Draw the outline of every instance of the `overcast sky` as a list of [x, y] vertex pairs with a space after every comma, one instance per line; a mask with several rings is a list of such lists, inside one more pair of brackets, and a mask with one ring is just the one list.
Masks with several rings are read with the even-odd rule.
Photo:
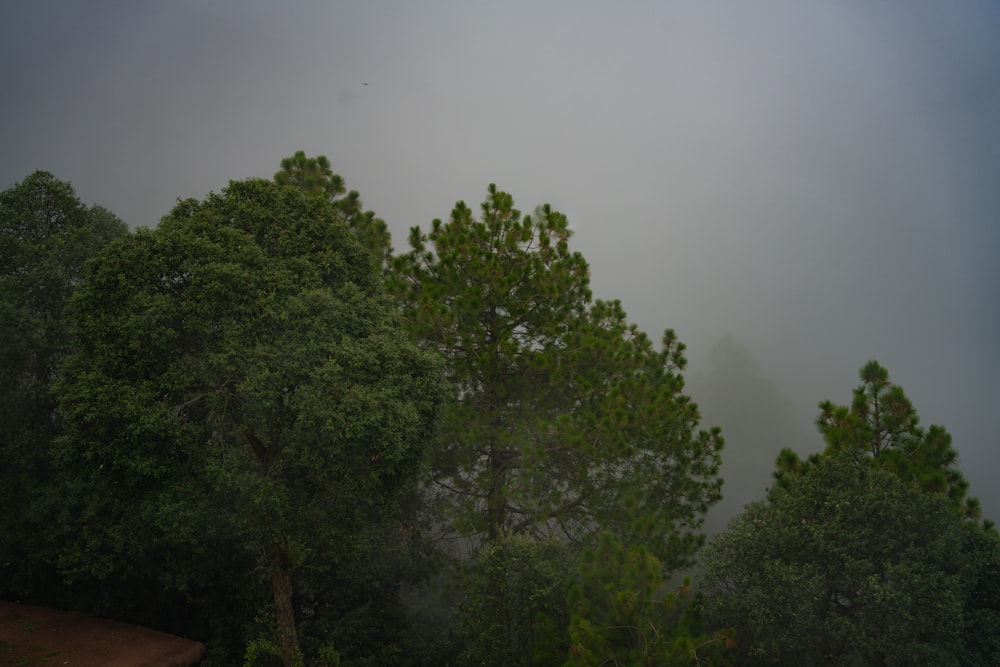
[[[0, 189], [41, 168], [72, 182], [83, 201], [108, 207], [133, 226], [155, 226], [177, 198], [200, 197], [233, 179], [273, 175], [281, 158], [299, 150], [324, 155], [391, 228], [397, 252], [406, 249], [406, 229], [446, 216], [459, 198], [476, 207], [491, 182], [510, 192], [526, 213], [545, 201], [569, 215], [576, 247], [590, 261], [595, 295], [621, 299], [633, 320], [655, 337], [670, 326], [689, 344], [692, 379], [713, 377], [709, 351], [724, 337], [747, 351], [781, 400], [792, 404], [803, 453], [821, 447], [811, 423], [821, 398], [847, 404], [861, 365], [875, 357], [909, 393], [925, 423], [941, 423], [953, 433], [962, 468], [993, 519], [1000, 519], [996, 414], [1000, 403], [1000, 8], [996, 1], [845, 0], [726, 2], [407, 2], [109, 1], [6, 1], [0, 26]], [[728, 432], [729, 449], [761, 447], [770, 470], [769, 446]], [[726, 405], [704, 406], [726, 428]], [[762, 424], [780, 422], [777, 415], [760, 414]]]

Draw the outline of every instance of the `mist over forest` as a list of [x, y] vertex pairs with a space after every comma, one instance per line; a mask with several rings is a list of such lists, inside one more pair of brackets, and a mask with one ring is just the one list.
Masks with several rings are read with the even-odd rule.
[[820, 447], [811, 425], [817, 401], [842, 397], [862, 362], [879, 358], [912, 393], [925, 421], [949, 425], [966, 469], [987, 507], [1000, 508], [990, 473], [995, 466], [989, 416], [1000, 395], [991, 332], [997, 331], [998, 169], [1000, 158], [999, 11], [988, 2], [946, 6], [934, 2], [862, 4], [773, 2], [726, 9], [679, 3], [537, 7], [529, 3], [487, 7], [445, 2], [271, 6], [262, 3], [135, 6], [110, 1], [78, 5], [56, 1], [17, 5], [0, 28], [10, 100], [0, 113], [0, 184], [6, 187], [39, 168], [72, 182], [86, 202], [102, 204], [133, 226], [155, 226], [177, 198], [198, 197], [237, 178], [271, 175], [275, 158], [298, 148], [326, 156], [388, 225], [397, 247], [404, 247], [408, 228], [447, 215], [453, 201], [478, 202], [490, 181], [513, 194], [526, 213], [545, 201], [568, 215], [576, 246], [590, 262], [597, 296], [621, 299], [629, 315], [650, 335], [672, 326], [689, 346], [692, 376], [711, 373], [710, 351], [727, 334], [753, 356], [780, 393], [792, 400], [806, 447]]
[[[40, 169], [71, 185], [83, 216], [98, 231], [86, 254], [116, 236], [188, 230], [179, 201], [223, 207], [230, 184], [273, 180], [280, 161], [296, 152], [325, 157], [347, 186], [331, 197], [344, 203], [354, 189], [371, 217], [340, 202], [330, 214], [350, 221], [363, 244], [399, 258], [411, 252], [411, 228], [431, 234], [434, 219], [451, 220], [458, 201], [479, 221], [479, 202], [509, 193], [519, 214], [552, 223], [547, 232], [584, 258], [594, 299], [615, 303], [601, 321], [633, 324], [653, 342], [620, 354], [670, 364], [680, 348], [659, 346], [664, 330], [674, 330], [688, 364], [678, 374], [700, 413], [699, 429], [721, 428], [721, 498], [708, 502], [700, 532], [722, 533], [748, 504], [779, 494], [781, 473], [841, 479], [842, 470], [806, 460], [842, 436], [822, 418], [821, 401], [849, 407], [867, 363], [876, 359], [918, 412], [922, 439], [944, 426], [957, 460], [928, 466], [962, 473], [986, 520], [1000, 516], [994, 407], [1000, 400], [1000, 358], [993, 343], [1000, 325], [1000, 45], [1000, 8], [988, 2], [800, 3], [778, 0], [726, 8], [683, 2], [469, 4], [456, 2], [136, 4], [105, 0], [82, 4], [50, 0], [10, 7], [0, 29], [1, 82], [7, 101], [0, 110], [0, 190], [11, 191]], [[425, 348], [445, 345], [426, 322], [411, 321], [407, 332]], [[560, 404], [533, 397], [536, 416], [555, 414]], [[692, 461], [709, 461], [709, 445], [691, 440]], [[411, 306], [422, 297], [389, 284], [388, 290]], [[529, 556], [551, 565], [565, 555], [555, 551]], [[416, 283], [433, 270], [413, 264], [408, 275]], [[549, 299], [554, 310], [577, 307], [566, 296]], [[706, 472], [695, 495], [711, 496]], [[399, 573], [388, 555], [379, 572]], [[783, 458], [783, 450], [796, 452], [802, 465]], [[791, 517], [802, 508], [774, 503]], [[866, 385], [878, 396], [878, 378]]]

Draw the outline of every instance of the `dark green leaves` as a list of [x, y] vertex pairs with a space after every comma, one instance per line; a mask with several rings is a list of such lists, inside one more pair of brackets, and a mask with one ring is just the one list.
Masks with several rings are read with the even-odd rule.
[[[239, 544], [272, 578], [283, 638], [294, 638], [289, 577], [301, 569], [326, 570], [357, 553], [359, 535], [418, 468], [431, 433], [441, 394], [439, 365], [409, 342], [385, 298], [372, 254], [358, 242], [338, 208], [301, 190], [261, 180], [239, 181], [201, 201], [181, 201], [156, 230], [139, 232], [109, 247], [94, 263], [73, 299], [78, 340], [66, 363], [61, 406], [70, 429], [61, 441], [60, 462], [80, 484], [80, 493], [70, 500], [82, 516], [94, 517], [87, 536], [67, 525], [66, 568], [83, 567], [105, 549], [108, 573], [169, 547], [210, 553], [214, 546]], [[163, 571], [162, 582], [187, 582], [183, 573]], [[298, 651], [291, 642], [281, 648], [291, 656]]]
[[864, 366], [850, 407], [821, 402], [818, 426], [827, 444], [826, 451], [803, 460], [790, 450], [784, 450], [777, 461], [776, 484], [765, 500], [751, 505], [710, 545], [706, 560], [707, 598], [714, 623], [735, 628], [737, 643], [746, 663], [812, 664], [823, 660], [843, 664], [994, 664], [998, 658], [994, 643], [982, 639], [996, 623], [996, 593], [985, 583], [996, 566], [996, 533], [966, 519], [978, 517], [978, 502], [964, 498], [967, 485], [956, 465], [956, 455], [947, 432], [937, 425], [923, 430], [912, 404], [883, 367], [873, 361]]
[[[890, 381], [888, 371], [875, 361], [870, 361], [860, 371], [861, 385], [854, 390], [850, 407], [836, 405], [829, 401], [821, 402], [817, 424], [827, 444], [825, 455], [843, 454], [862, 464], [871, 461], [892, 471], [904, 479], [914, 481], [925, 490], [945, 495], [969, 518], [979, 518], [979, 504], [975, 498], [966, 498], [968, 484], [957, 467], [957, 453], [952, 446], [951, 437], [942, 426], [933, 425], [926, 429], [920, 426], [916, 410], [901, 388]], [[803, 464], [793, 452], [785, 451], [780, 456], [776, 476], [780, 485], [786, 473], [793, 473], [817, 458]]]
[[67, 308], [72, 291], [81, 279], [85, 262], [114, 238], [126, 234], [126, 225], [104, 208], [83, 206], [69, 183], [61, 182], [50, 173], [38, 171], [0, 194], [0, 458], [4, 463], [0, 481], [0, 503], [5, 509], [0, 526], [0, 594], [15, 597], [35, 586], [36, 595], [52, 562], [45, 562], [53, 545], [41, 536], [61, 492], [53, 478], [49, 456], [51, 442], [58, 430], [54, 387], [60, 365], [71, 343]]
[[736, 640], [748, 663], [809, 664], [816, 661], [862, 662], [883, 661], [904, 664], [960, 664], [963, 609], [969, 584], [962, 545], [967, 527], [955, 516], [946, 499], [924, 492], [878, 465], [857, 467], [846, 455], [825, 456], [770, 494], [767, 500], [751, 504], [710, 546], [705, 560], [706, 599], [714, 624], [736, 628]]
[[380, 268], [385, 268], [392, 255], [391, 239], [386, 224], [371, 211], [364, 211], [359, 192], [353, 190], [345, 194], [346, 186], [344, 178], [332, 172], [331, 164], [326, 156], [308, 158], [303, 151], [297, 151], [294, 155], [281, 161], [282, 169], [273, 176], [276, 183], [292, 187], [311, 196], [320, 198], [338, 211], [365, 248], [373, 254]]

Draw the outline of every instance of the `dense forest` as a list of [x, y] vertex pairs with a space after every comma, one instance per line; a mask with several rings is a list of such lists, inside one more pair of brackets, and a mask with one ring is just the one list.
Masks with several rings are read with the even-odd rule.
[[0, 598], [102, 615], [197, 639], [208, 645], [207, 666], [680, 665], [1000, 665], [1000, 538], [969, 492], [947, 430], [922, 424], [905, 393], [876, 361], [866, 362], [848, 403], [821, 402], [816, 424], [825, 449], [806, 458], [782, 450], [764, 496], [749, 505], [711, 542], [704, 537], [704, 514], [722, 498], [723, 433], [706, 425], [685, 389], [685, 346], [670, 329], [656, 342], [630, 322], [620, 302], [593, 299], [587, 260], [572, 249], [568, 219], [547, 204], [524, 216], [510, 195], [491, 185], [478, 212], [459, 201], [448, 218], [411, 230], [406, 252], [395, 252], [387, 228], [325, 159], [300, 152], [282, 161], [274, 178], [237, 181], [202, 200], [180, 200], [155, 228], [131, 230], [109, 210], [83, 205], [70, 184], [39, 170], [0, 194], [0, 505]]

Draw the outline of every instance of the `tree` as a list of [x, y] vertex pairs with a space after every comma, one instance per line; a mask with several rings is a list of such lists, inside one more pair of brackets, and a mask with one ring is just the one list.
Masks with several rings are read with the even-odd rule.
[[[565, 216], [546, 205], [523, 218], [510, 196], [491, 185], [479, 221], [462, 201], [456, 205], [448, 222], [434, 220], [428, 233], [412, 228], [409, 252], [396, 258], [388, 278], [391, 291], [399, 300], [415, 341], [444, 358], [451, 393], [441, 420], [425, 489], [434, 514], [434, 528], [463, 539], [457, 554], [463, 558], [484, 548], [500, 559], [510, 553], [500, 548], [512, 536], [562, 541], [575, 553], [608, 531], [627, 546], [646, 545], [667, 572], [690, 564], [702, 538], [699, 531], [704, 511], [719, 498], [718, 464], [722, 440], [718, 430], [698, 431], [699, 410], [683, 393], [684, 347], [668, 329], [660, 350], [627, 319], [619, 301], [592, 301], [588, 266], [582, 255], [569, 249], [570, 232]], [[478, 619], [480, 627], [504, 627], [503, 636], [522, 636], [505, 615], [513, 600], [483, 606], [494, 617]], [[486, 589], [498, 592], [508, 590], [501, 576], [505, 569], [494, 562]], [[485, 645], [472, 650], [500, 665], [499, 653]]]
[[346, 192], [346, 180], [340, 175], [333, 173], [330, 161], [326, 156], [321, 155], [314, 158], [307, 157], [303, 151], [297, 151], [293, 156], [285, 158], [281, 161], [281, 170], [275, 174], [274, 179], [276, 183], [296, 187], [309, 194], [325, 198], [341, 212], [364, 246], [375, 254], [381, 266], [387, 267], [392, 255], [391, 237], [385, 222], [376, 216], [373, 211], [364, 211], [359, 192], [353, 190]]
[[1000, 536], [991, 526], [984, 530], [966, 521], [966, 539], [963, 550], [970, 583], [964, 606], [962, 639], [963, 643], [963, 664], [980, 667], [1000, 664]]
[[346, 192], [345, 180], [339, 175], [333, 173], [330, 161], [326, 156], [319, 156], [315, 158], [310, 158], [306, 156], [304, 151], [297, 151], [293, 156], [282, 159], [281, 164], [281, 170], [275, 174], [274, 181], [280, 184], [294, 186], [310, 194], [315, 194], [325, 196], [332, 202], [340, 195]]
[[822, 457], [774, 489], [765, 500], [753, 503], [710, 543], [704, 558], [704, 587], [708, 617], [715, 626], [734, 628], [742, 664], [850, 665], [877, 664], [972, 664], [963, 657], [963, 609], [969, 593], [970, 577], [963, 548], [967, 527], [944, 497], [927, 493], [880, 465], [856, 465], [849, 455], [838, 453]]
[[502, 665], [506, 667], [557, 665], [565, 654], [566, 646], [563, 636], [569, 619], [565, 602], [567, 574], [573, 563], [573, 554], [562, 541], [551, 539], [538, 540], [527, 535], [503, 535], [484, 547], [476, 556], [474, 565], [467, 570], [464, 589], [465, 597], [459, 607], [461, 630], [466, 646], [463, 665]]
[[569, 605], [572, 615], [569, 625], [570, 645], [565, 667], [582, 667], [594, 665], [679, 665], [720, 665], [727, 647], [726, 632], [701, 633], [701, 621], [691, 587], [687, 582], [670, 592], [659, 560], [643, 546], [626, 547], [609, 533], [603, 533], [596, 547], [589, 547], [583, 552], [577, 577], [569, 592]]
[[1000, 602], [992, 580], [998, 568], [998, 536], [989, 523], [977, 525], [978, 503], [966, 497], [968, 486], [956, 465], [957, 455], [943, 426], [920, 427], [917, 413], [901, 388], [890, 382], [888, 372], [873, 360], [860, 369], [861, 381], [850, 408], [823, 401], [817, 424], [827, 444], [825, 451], [803, 460], [786, 448], [777, 461], [776, 483], [765, 500], [751, 505], [708, 548], [705, 579], [712, 619], [717, 624], [733, 626], [747, 665], [775, 661], [799, 664], [997, 664], [1000, 652], [991, 637], [1000, 624]]
[[698, 409], [683, 393], [684, 346], [667, 330], [660, 351], [626, 317], [619, 302], [591, 302], [588, 266], [582, 255], [569, 251], [570, 232], [565, 216], [545, 205], [533, 216], [522, 217], [510, 196], [491, 185], [478, 222], [464, 203], [458, 202], [447, 224], [435, 219], [428, 235], [411, 229], [411, 252], [396, 258], [390, 284], [401, 300], [415, 340], [444, 357], [452, 394], [432, 459], [432, 480], [448, 519], [461, 534], [490, 542], [505, 534], [551, 535], [577, 545], [591, 542], [599, 530], [612, 530], [627, 542], [641, 540], [647, 542], [667, 568], [687, 564], [700, 539], [696, 534], [704, 510], [719, 497], [718, 463], [722, 441], [717, 430], [697, 432]]
[[69, 183], [59, 181], [49, 172], [37, 171], [0, 194], [0, 425], [0, 458], [4, 463], [0, 484], [0, 506], [5, 507], [0, 524], [0, 597], [47, 601], [52, 593], [44, 582], [43, 546], [36, 540], [45, 512], [39, 504], [52, 489], [48, 458], [49, 444], [57, 431], [53, 386], [59, 365], [66, 352], [69, 338], [66, 309], [69, 299], [82, 274], [84, 263], [114, 238], [127, 233], [124, 223], [104, 208], [82, 204]]
[[[980, 518], [980, 505], [976, 498], [967, 497], [968, 483], [957, 467], [958, 455], [951, 443], [951, 437], [942, 426], [932, 425], [926, 430], [920, 427], [917, 412], [901, 387], [890, 381], [888, 371], [876, 361], [869, 361], [860, 371], [861, 385], [855, 389], [850, 407], [834, 405], [830, 400], [821, 402], [817, 424], [827, 444], [824, 455], [844, 453], [858, 464], [872, 460], [905, 479], [913, 481], [925, 490], [946, 495], [968, 518]], [[787, 475], [800, 471], [804, 466], [815, 463], [820, 455], [815, 455], [803, 463], [793, 451], [785, 449], [779, 456], [776, 478], [781, 484]]]
[[432, 358], [408, 343], [384, 296], [370, 253], [360, 245], [336, 208], [297, 189], [259, 180], [237, 182], [202, 201], [182, 200], [154, 231], [142, 230], [108, 247], [95, 261], [73, 300], [76, 343], [65, 366], [61, 408], [70, 428], [59, 451], [61, 464], [73, 480], [75, 522], [70, 522], [62, 559], [65, 571], [127, 577], [138, 562], [159, 561], [162, 583], [182, 589], [196, 584], [198, 573], [163, 561], [201, 554], [210, 559], [215, 546], [240, 544], [269, 582], [282, 659], [287, 666], [301, 662], [294, 593], [296, 574], [343, 564], [358, 547], [361, 535], [405, 481], [417, 471], [431, 433], [440, 394], [439, 368]]

